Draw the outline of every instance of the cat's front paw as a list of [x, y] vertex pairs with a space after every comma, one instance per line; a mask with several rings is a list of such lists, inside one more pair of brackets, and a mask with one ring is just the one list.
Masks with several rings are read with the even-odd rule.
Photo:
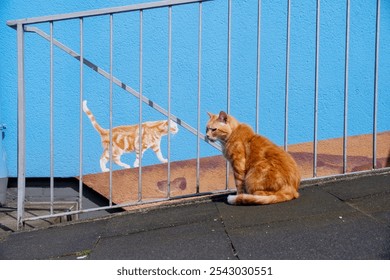
[[111, 171], [107, 168], [105, 168], [101, 170], [103, 171], [101, 172], [107, 172]]
[[168, 161], [168, 160], [164, 158], [160, 160], [162, 164], [163, 163], [167, 163]]
[[227, 198], [227, 202], [232, 205], [235, 205], [236, 203], [236, 201], [237, 195], [229, 195]]

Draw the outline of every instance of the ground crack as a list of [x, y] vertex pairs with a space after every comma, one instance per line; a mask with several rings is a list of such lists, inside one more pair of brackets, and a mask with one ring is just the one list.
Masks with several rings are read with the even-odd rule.
[[230, 246], [232, 250], [234, 258], [238, 260], [240, 260], [237, 250], [235, 247], [233, 242], [228, 232], [226, 227], [222, 216], [220, 212], [218, 207], [216, 206], [220, 219], [222, 225], [225, 233], [229, 241]]

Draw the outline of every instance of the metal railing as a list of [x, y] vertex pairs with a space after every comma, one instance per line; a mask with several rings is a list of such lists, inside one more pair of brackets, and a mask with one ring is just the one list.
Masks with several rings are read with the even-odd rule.
[[[112, 166], [110, 166], [110, 184], [109, 205], [103, 207], [84, 209], [82, 204], [83, 190], [83, 162], [79, 161], [79, 210], [62, 213], [53, 213], [54, 198], [54, 184], [53, 103], [54, 83], [53, 48], [57, 47], [75, 59], [79, 61], [80, 77], [80, 105], [79, 109], [80, 119], [80, 143], [83, 138], [83, 113], [82, 106], [84, 90], [83, 83], [85, 66], [94, 71], [109, 81], [110, 89], [110, 115], [109, 119], [110, 137], [110, 147], [112, 142], [112, 109], [113, 85], [116, 85], [132, 95], [139, 100], [139, 127], [141, 135], [142, 113], [142, 108], [145, 104], [162, 114], [196, 136], [197, 141], [196, 172], [196, 194], [199, 194], [200, 176], [200, 141], [208, 141], [201, 132], [203, 126], [200, 121], [201, 108], [202, 64], [202, 7], [204, 0], [172, 0], [138, 4], [128, 6], [87, 11], [74, 13], [17, 20], [7, 22], [9, 26], [16, 29], [17, 35], [18, 85], [18, 215], [17, 221], [20, 228], [26, 220], [69, 215], [151, 202], [142, 199], [142, 158], [141, 156], [138, 172], [138, 201], [114, 205], [112, 199]], [[26, 182], [26, 123], [25, 116], [26, 108], [25, 97], [24, 38], [25, 32], [32, 32], [44, 39], [50, 44], [50, 191], [50, 211], [48, 215], [30, 218], [24, 218], [24, 209]], [[172, 7], [187, 4], [198, 5], [198, 53], [197, 78], [198, 82], [196, 127], [192, 126], [183, 119], [172, 114], [171, 101], [172, 29]], [[164, 108], [146, 96], [143, 91], [143, 11], [158, 8], [168, 9], [168, 32], [167, 36], [168, 44], [168, 107]], [[139, 19], [139, 92], [113, 75], [113, 23], [115, 14], [137, 11]], [[83, 52], [84, 18], [98, 16], [109, 16], [109, 72], [104, 70], [96, 64], [85, 57]], [[317, 0], [316, 11], [315, 76], [314, 98], [313, 161], [313, 178], [317, 178], [318, 132], [318, 84], [320, 36], [320, 0]], [[344, 105], [343, 148], [343, 173], [346, 173], [347, 160], [348, 96], [349, 22], [350, 13], [349, 9], [350, 1], [346, 0], [347, 5], [346, 14], [345, 40]], [[53, 27], [56, 22], [71, 20], [79, 20], [80, 34], [80, 49], [79, 53], [54, 38]], [[380, 11], [380, 0], [377, 0], [376, 25], [374, 98], [373, 119], [372, 169], [376, 169], [377, 125], [378, 66]], [[290, 60], [290, 0], [287, 0], [286, 53], [284, 126], [284, 149], [288, 149], [289, 92]], [[257, 23], [257, 46], [256, 69], [256, 113], [255, 130], [259, 132], [260, 90], [261, 8], [261, 0], [258, 0]], [[228, 0], [227, 26], [227, 94], [227, 112], [230, 112], [231, 45], [232, 21], [232, 1]], [[170, 136], [168, 132], [168, 149], [167, 178], [168, 183], [167, 196], [153, 201], [162, 201], [172, 199], [170, 187]], [[50, 28], [49, 34], [35, 26], [39, 23], [48, 23]], [[83, 158], [83, 145], [80, 145], [79, 156]], [[220, 151], [220, 145], [213, 143], [208, 143]], [[227, 165], [226, 181], [228, 187], [229, 172]], [[143, 141], [139, 141], [141, 150]], [[227, 186], [225, 191], [229, 191]]]
[[[17, 218], [18, 226], [21, 227], [25, 221], [60, 216], [70, 215], [133, 205], [134, 202], [113, 205], [112, 198], [112, 168], [110, 168], [110, 186], [109, 205], [104, 207], [84, 209], [82, 204], [83, 190], [83, 165], [81, 159], [79, 169], [79, 193], [78, 210], [62, 213], [54, 213], [54, 173], [53, 116], [54, 70], [53, 63], [53, 48], [56, 46], [80, 62], [80, 141], [82, 141], [83, 133], [82, 110], [84, 65], [108, 79], [110, 84], [110, 148], [112, 141], [112, 107], [113, 83], [139, 99], [139, 132], [141, 136], [142, 118], [142, 105], [146, 104], [175, 122], [196, 136], [198, 140], [197, 173], [197, 183], [199, 187], [199, 142], [202, 140], [207, 142], [205, 135], [200, 132], [200, 95], [202, 16], [202, 2], [210, 0], [174, 0], [137, 4], [128, 6], [95, 10], [90, 11], [9, 21], [6, 23], [17, 30], [18, 76], [18, 193]], [[50, 214], [42, 216], [24, 218], [24, 211], [26, 180], [26, 122], [25, 118], [26, 106], [25, 102], [24, 37], [24, 32], [33, 32], [48, 41], [50, 45], [50, 194]], [[199, 56], [198, 65], [199, 77], [198, 104], [198, 123], [197, 128], [190, 126], [187, 122], [171, 113], [170, 99], [171, 59], [171, 44], [172, 6], [197, 3], [199, 7]], [[169, 43], [168, 50], [169, 54], [168, 73], [168, 109], [164, 108], [144, 95], [142, 91], [143, 82], [142, 77], [143, 47], [142, 43], [143, 37], [142, 27], [143, 15], [144, 10], [159, 8], [168, 8]], [[140, 73], [139, 92], [117, 78], [113, 74], [113, 18], [115, 14], [128, 12], [137, 11], [139, 15], [140, 40], [139, 53], [139, 69]], [[110, 19], [109, 23], [110, 37], [110, 68], [109, 73], [83, 56], [83, 49], [83, 18], [108, 15]], [[54, 38], [53, 31], [54, 22], [72, 19], [79, 20], [80, 30], [80, 54]], [[138, 200], [135, 204], [147, 203], [171, 199], [170, 194], [170, 145], [168, 144], [168, 197], [151, 201], [142, 201], [142, 157], [140, 157], [138, 183]], [[51, 29], [49, 34], [35, 26], [30, 26], [39, 23], [49, 23]], [[80, 144], [80, 160], [83, 156], [83, 148]], [[213, 143], [208, 143], [220, 150], [220, 145]], [[142, 150], [142, 140], [138, 149]], [[168, 132], [168, 143], [170, 143], [170, 136]], [[112, 157], [112, 150], [109, 155]]]

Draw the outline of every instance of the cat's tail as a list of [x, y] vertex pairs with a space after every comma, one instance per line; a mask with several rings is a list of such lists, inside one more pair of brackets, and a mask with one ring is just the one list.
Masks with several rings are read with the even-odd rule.
[[86, 114], [90, 120], [94, 128], [101, 134], [106, 133], [107, 131], [107, 130], [102, 128], [97, 122], [94, 116], [87, 106], [87, 102], [85, 99], [83, 102], [83, 110]]
[[233, 195], [229, 195], [227, 199], [228, 203], [234, 205], [249, 205], [268, 204], [272, 204], [291, 200], [299, 197], [299, 193], [296, 191], [293, 193], [277, 193], [270, 195], [261, 195], [245, 194]]

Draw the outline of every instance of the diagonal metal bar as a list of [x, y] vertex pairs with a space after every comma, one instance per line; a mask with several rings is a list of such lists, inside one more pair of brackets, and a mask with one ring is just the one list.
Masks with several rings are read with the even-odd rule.
[[[205, 136], [205, 135], [199, 132], [183, 120], [174, 115], [167, 113], [169, 112], [156, 103], [149, 99], [143, 94], [142, 95], [138, 92], [114, 76], [113, 75], [112, 82], [137, 98], [140, 99], [146, 104], [172, 120], [187, 130], [215, 148], [220, 151], [223, 151], [219, 143], [209, 142]], [[83, 62], [85, 65], [109, 80], [112, 79], [110, 74], [87, 59], [83, 57]], [[70, 48], [53, 38], [53, 44], [67, 53], [76, 59], [80, 61], [80, 55], [76, 52]], [[29, 26], [25, 26], [25, 31], [35, 33], [50, 42], [50, 35], [46, 33], [40, 29], [36, 27]]]

